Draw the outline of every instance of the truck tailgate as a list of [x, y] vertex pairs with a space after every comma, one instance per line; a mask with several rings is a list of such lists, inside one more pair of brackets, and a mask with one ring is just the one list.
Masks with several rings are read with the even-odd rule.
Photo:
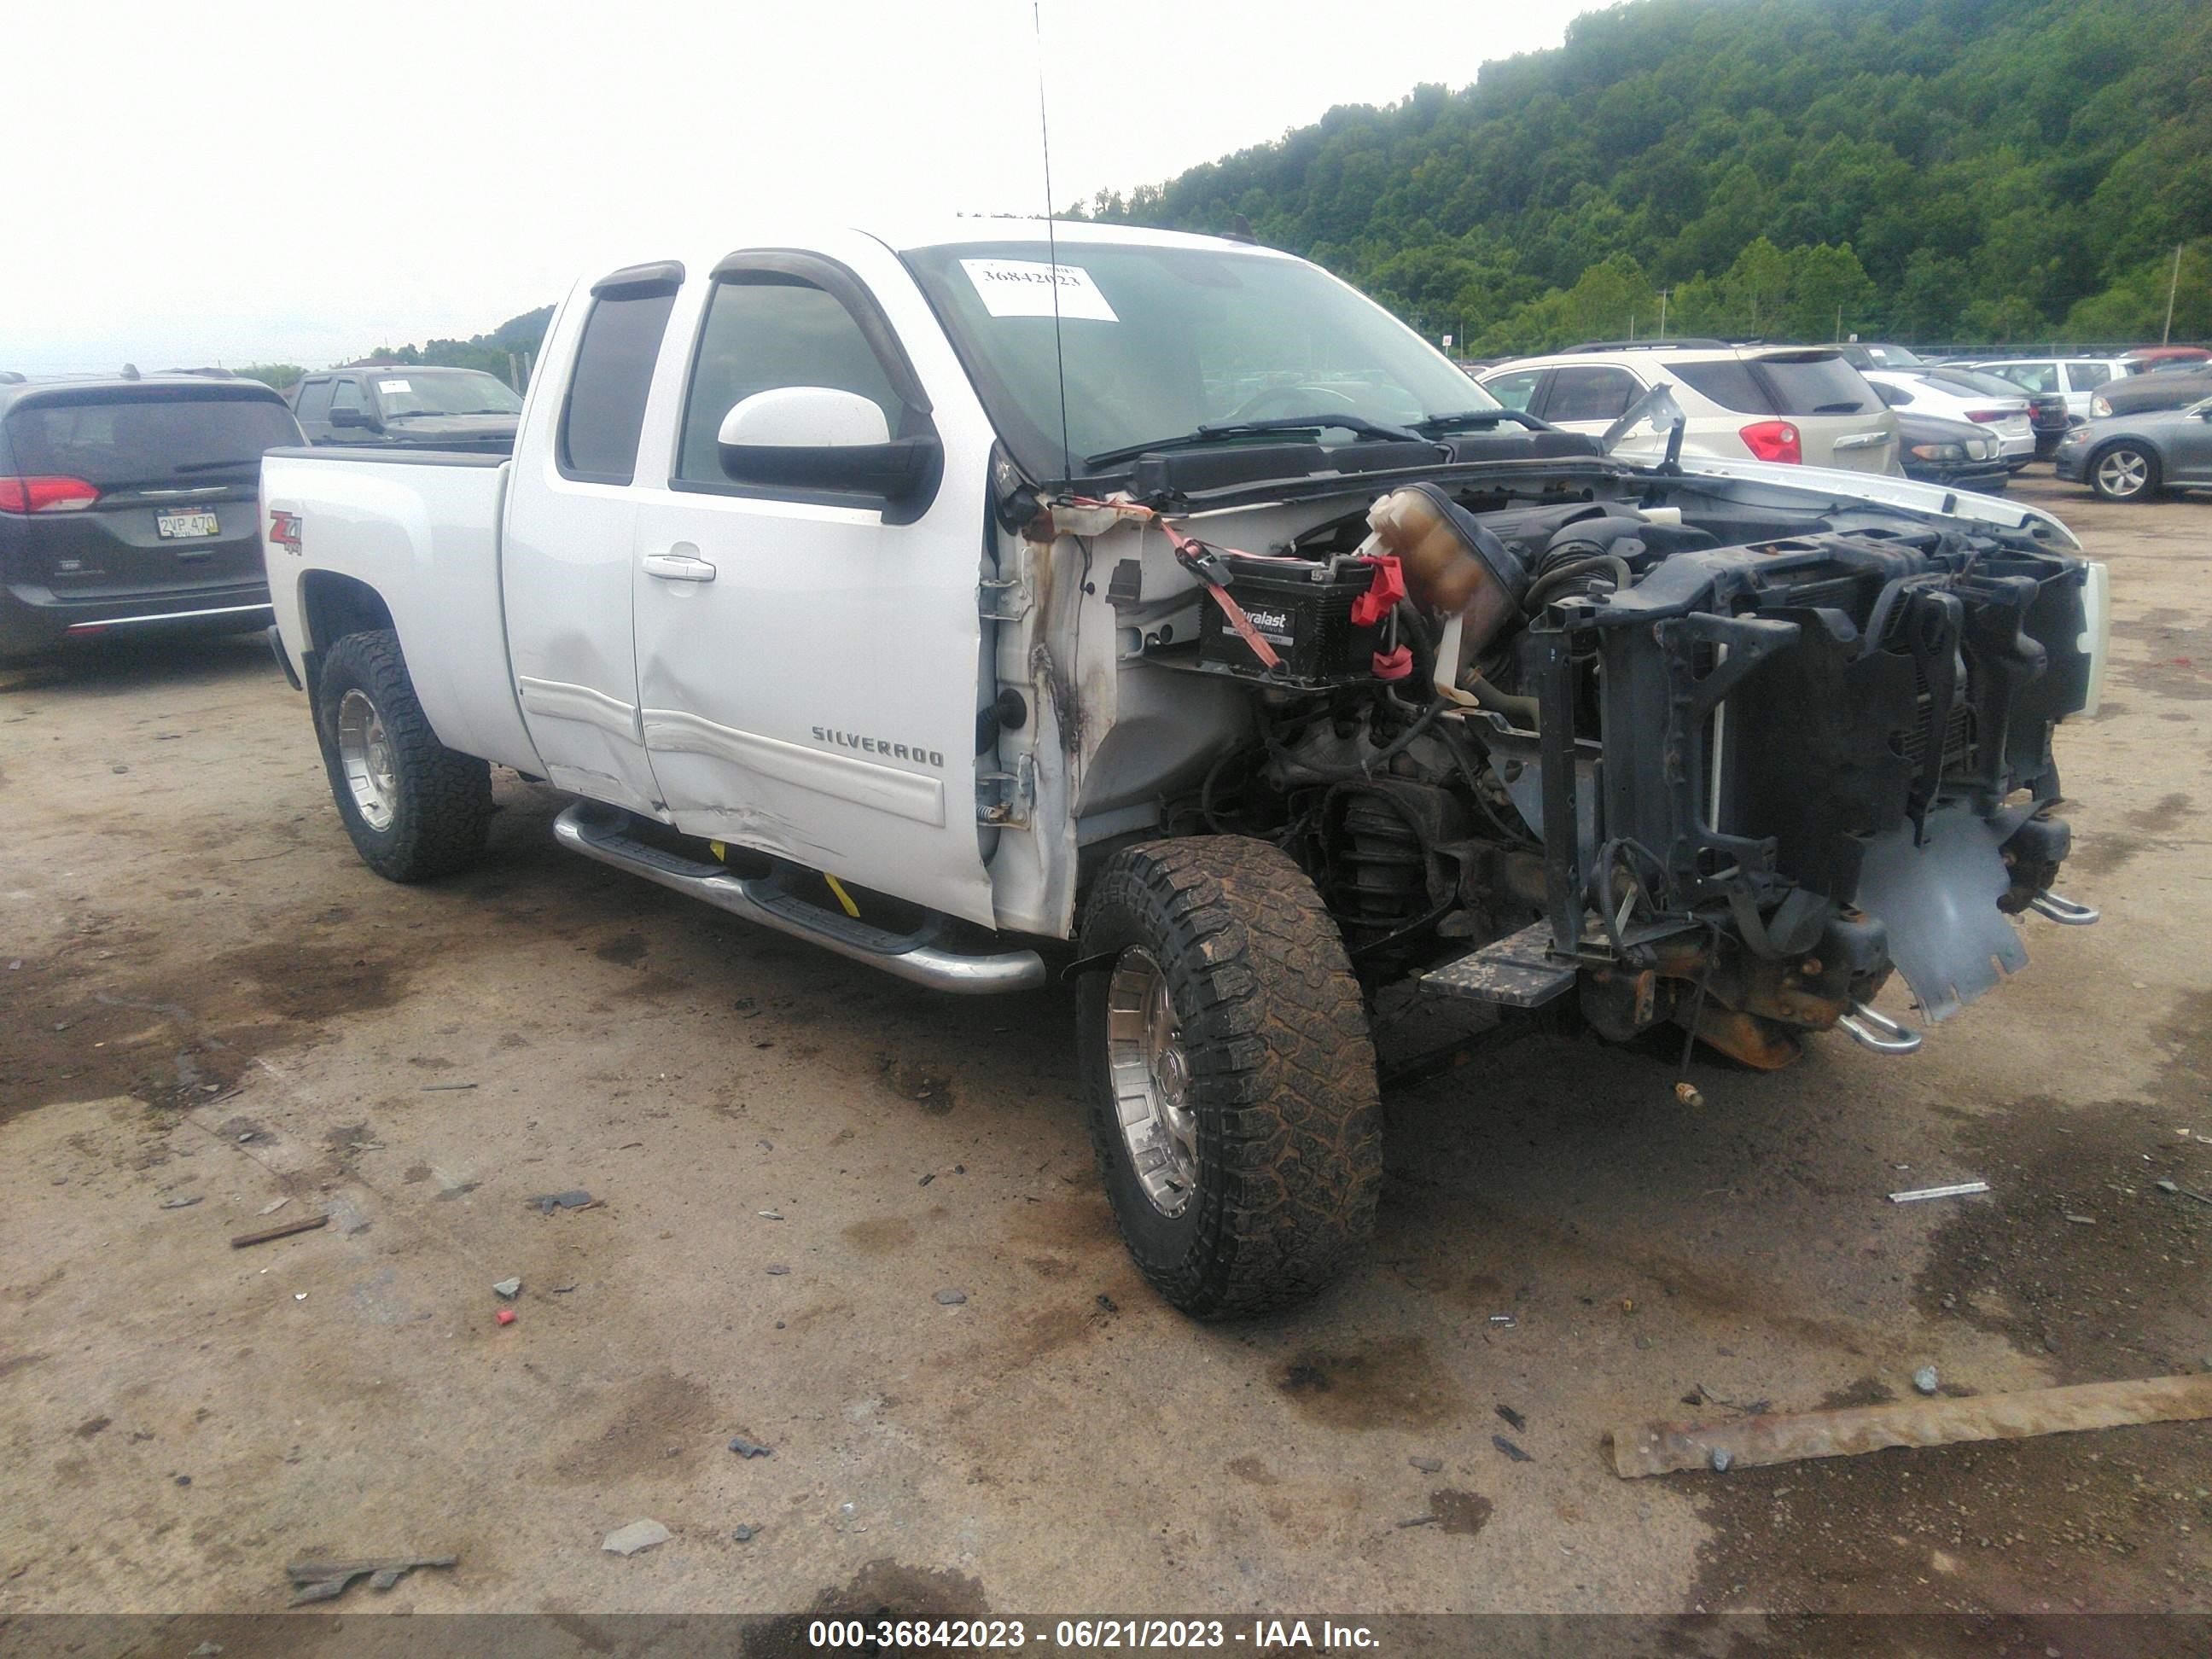
[[281, 635], [295, 665], [304, 668], [304, 653], [327, 649], [331, 640], [315, 636], [319, 593], [358, 581], [382, 599], [401, 637], [410, 678], [439, 740], [448, 747], [534, 773], [542, 769], [521, 720], [508, 667], [500, 580], [500, 537], [510, 463], [498, 456], [424, 452], [410, 454], [324, 448], [271, 450], [263, 461], [260, 500], [264, 556]]

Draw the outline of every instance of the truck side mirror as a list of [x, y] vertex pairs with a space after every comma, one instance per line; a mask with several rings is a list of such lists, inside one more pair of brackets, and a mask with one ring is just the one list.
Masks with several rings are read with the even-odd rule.
[[353, 407], [341, 408], [333, 407], [329, 413], [329, 423], [335, 428], [370, 428], [376, 423], [366, 410]]
[[883, 410], [873, 401], [848, 391], [818, 386], [791, 386], [757, 392], [732, 406], [721, 420], [717, 436], [719, 456], [725, 475], [743, 485], [867, 495], [895, 505], [930, 489], [941, 469], [942, 445], [933, 432], [894, 439]]

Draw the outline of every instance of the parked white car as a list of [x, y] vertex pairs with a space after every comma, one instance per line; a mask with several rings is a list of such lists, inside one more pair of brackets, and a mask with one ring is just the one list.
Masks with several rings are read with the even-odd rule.
[[[1865, 380], [1833, 348], [1735, 348], [1717, 340], [1658, 343], [1610, 343], [1504, 364], [1479, 377], [1479, 384], [1503, 404], [1569, 431], [1600, 434], [1654, 386], [1667, 384], [1686, 418], [1683, 453], [1902, 475], [1897, 422]], [[1624, 453], [1651, 449], [1664, 441], [1649, 429], [1631, 435], [1621, 446]]]
[[2081, 419], [2091, 418], [2090, 399], [2105, 385], [2131, 372], [2130, 365], [2109, 358], [2068, 357], [1988, 361], [1963, 366], [2006, 380], [2033, 393], [2059, 392], [2065, 397], [2069, 416]]
[[1872, 369], [1864, 375], [1891, 407], [1910, 409], [1913, 413], [1974, 423], [1998, 439], [2000, 457], [2015, 471], [2034, 459], [2036, 442], [2026, 398], [2001, 396], [1990, 386], [1976, 386], [1975, 381], [1989, 379], [1970, 371]]

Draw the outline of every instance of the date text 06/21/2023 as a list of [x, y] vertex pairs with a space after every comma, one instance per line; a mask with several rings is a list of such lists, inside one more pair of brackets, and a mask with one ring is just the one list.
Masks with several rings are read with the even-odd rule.
[[[1374, 1651], [1381, 1646], [1376, 1633], [1367, 1626], [1304, 1618], [1251, 1620], [1242, 1627], [1220, 1619], [1116, 1618], [1056, 1620], [1049, 1626], [1049, 1647], [1062, 1650], [1250, 1649], [1265, 1652], [1301, 1648], [1319, 1651]], [[1044, 1620], [986, 1618], [975, 1620], [815, 1620], [808, 1627], [809, 1646], [818, 1650], [869, 1648], [1020, 1650], [1031, 1644], [1048, 1645]]]

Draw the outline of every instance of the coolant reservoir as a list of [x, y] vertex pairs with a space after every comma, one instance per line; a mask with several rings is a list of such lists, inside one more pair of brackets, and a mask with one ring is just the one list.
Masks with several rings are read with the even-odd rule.
[[1394, 555], [1400, 560], [1411, 599], [1416, 605], [1442, 618], [1460, 617], [1462, 659], [1479, 655], [1516, 615], [1531, 577], [1525, 562], [1435, 484], [1414, 484], [1378, 500], [1367, 516], [1371, 533], [1366, 550]]

